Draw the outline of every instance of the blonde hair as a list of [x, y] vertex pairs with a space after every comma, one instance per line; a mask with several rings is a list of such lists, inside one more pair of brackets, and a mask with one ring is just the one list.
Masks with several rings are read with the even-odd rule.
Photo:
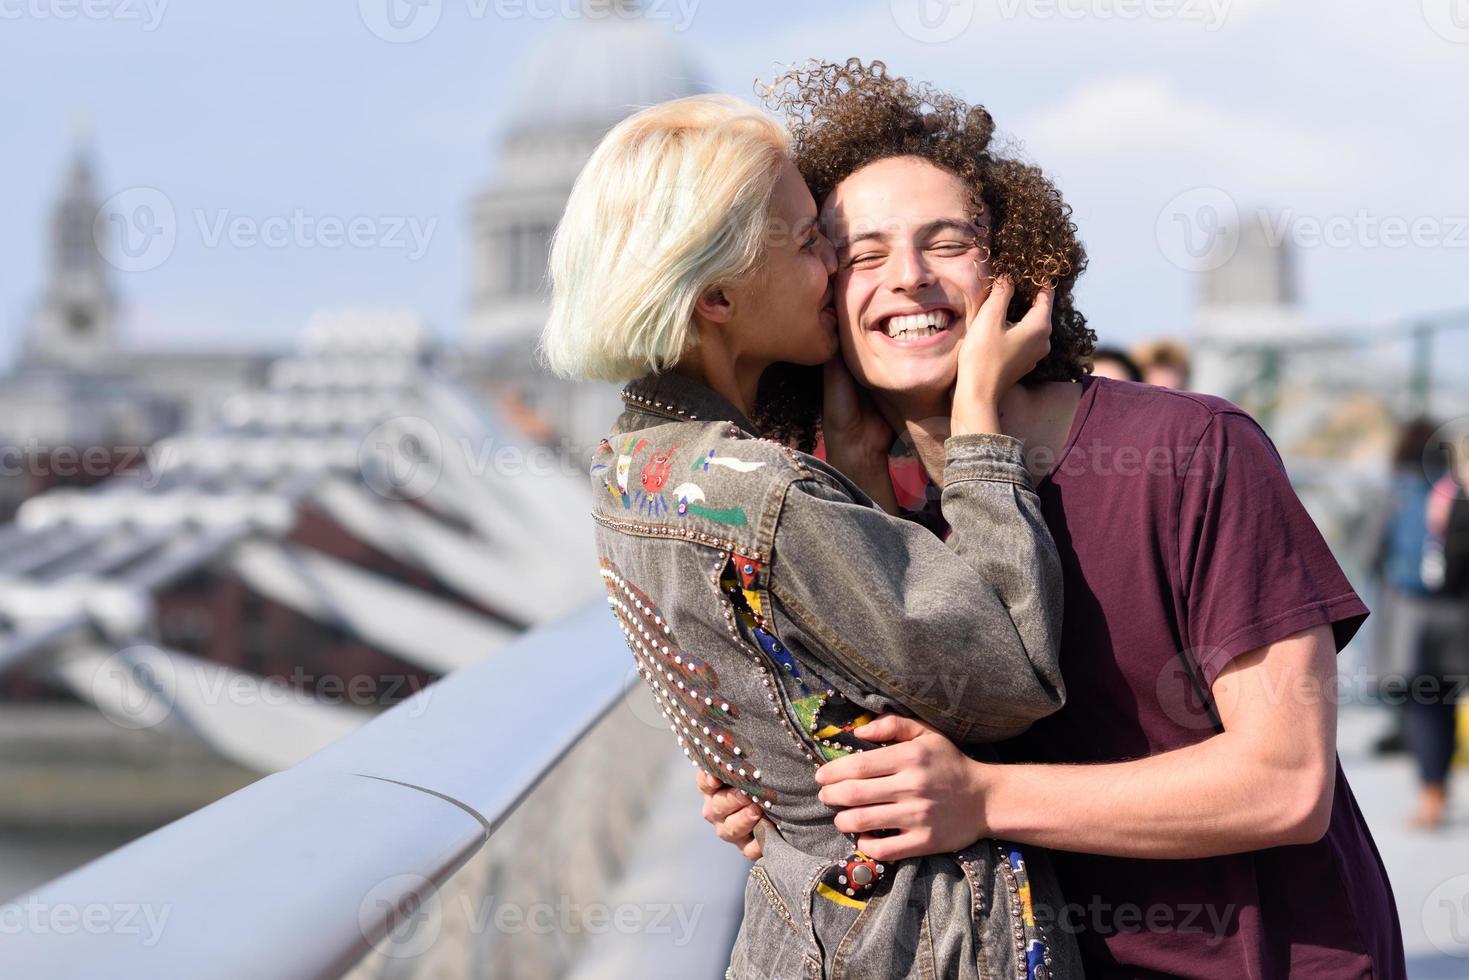
[[772, 193], [789, 150], [789, 135], [772, 116], [731, 96], [707, 95], [679, 99], [643, 110], [622, 121], [605, 136], [577, 178], [552, 244], [549, 267], [552, 290], [550, 314], [540, 344], [549, 367], [562, 376], [619, 381], [671, 366], [695, 342], [694, 309], [698, 299], [710, 286], [737, 282], [756, 271], [765, 258], [765, 234]]

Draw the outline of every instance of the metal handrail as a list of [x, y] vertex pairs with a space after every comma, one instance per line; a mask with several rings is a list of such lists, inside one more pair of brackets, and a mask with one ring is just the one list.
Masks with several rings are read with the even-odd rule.
[[[8, 935], [0, 935], [0, 973], [6, 976], [64, 978], [213, 978], [217, 980], [336, 980], [388, 934], [411, 907], [463, 865], [574, 744], [625, 695], [636, 676], [619, 652], [623, 641], [600, 602], [532, 631], [492, 655], [449, 675], [290, 769], [275, 773], [0, 907]], [[554, 688], [554, 710], [536, 710]]]

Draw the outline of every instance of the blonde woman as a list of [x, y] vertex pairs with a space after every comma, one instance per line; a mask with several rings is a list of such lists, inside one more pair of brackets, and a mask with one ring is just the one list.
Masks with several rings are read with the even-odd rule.
[[[893, 518], [858, 486], [882, 487], [887, 475], [859, 472], [874, 431], [839, 360], [829, 280], [835, 264], [812, 198], [789, 158], [787, 133], [775, 120], [736, 99], [706, 96], [676, 101], [633, 115], [609, 132], [578, 179], [552, 249], [553, 303], [542, 347], [552, 367], [569, 377], [626, 380], [625, 409], [591, 459], [595, 530], [609, 601], [642, 674], [689, 759], [763, 808], [762, 855], [747, 884], [745, 917], [729, 966], [732, 977], [1078, 976], [1071, 937], [1044, 927], [1060, 904], [1043, 855], [984, 840], [957, 852], [884, 864], [868, 857], [836, 829], [813, 776], [820, 763], [865, 747], [860, 726], [883, 711], [914, 715], [970, 749], [1017, 734], [1064, 702], [1056, 656], [1061, 606], [1057, 559], [1016, 441], [998, 434], [998, 400], [1049, 351], [1049, 292], [1018, 325], [1003, 319], [1013, 289], [1001, 281], [977, 307], [893, 309], [886, 330], [893, 344], [959, 348], [959, 364], [941, 506], [953, 530], [946, 544], [916, 524]], [[830, 464], [766, 439], [750, 421], [763, 373], [776, 362], [828, 366], [823, 420]], [[981, 228], [954, 231], [978, 256]]]

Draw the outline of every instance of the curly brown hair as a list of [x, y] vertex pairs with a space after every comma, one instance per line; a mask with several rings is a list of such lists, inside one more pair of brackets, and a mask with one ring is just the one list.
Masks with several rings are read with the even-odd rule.
[[[1067, 204], [1043, 171], [995, 145], [995, 122], [988, 111], [921, 83], [888, 75], [884, 62], [850, 59], [843, 64], [815, 61], [789, 70], [760, 88], [768, 107], [783, 115], [792, 134], [795, 162], [819, 205], [841, 181], [866, 165], [887, 158], [910, 156], [924, 159], [958, 176], [971, 190], [972, 219], [989, 229], [987, 247], [994, 274], [1011, 276], [1018, 286], [1008, 314], [1013, 321], [1024, 315], [1039, 288], [1055, 283], [1051, 352], [1021, 382], [1074, 381], [1087, 374], [1097, 338], [1073, 303], [1073, 288], [1087, 261]], [[771, 435], [806, 447], [812, 444], [820, 408], [820, 370], [777, 364], [763, 377], [755, 421]]]

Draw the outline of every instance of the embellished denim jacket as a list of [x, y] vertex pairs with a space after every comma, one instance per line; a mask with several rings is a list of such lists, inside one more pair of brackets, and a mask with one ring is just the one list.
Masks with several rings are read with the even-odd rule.
[[813, 773], [823, 762], [870, 746], [850, 731], [885, 710], [914, 716], [936, 727], [971, 754], [983, 754], [983, 743], [1013, 736], [1060, 707], [1065, 697], [1057, 661], [1062, 599], [1058, 559], [1015, 440], [995, 434], [949, 438], [941, 507], [953, 530], [947, 544], [919, 525], [887, 515], [833, 466], [757, 435], [753, 425], [720, 395], [680, 375], [664, 374], [633, 381], [622, 394], [627, 406], [590, 464], [597, 542], [609, 603], [648, 686], [688, 759], [763, 806], [775, 827], [762, 826], [763, 855], [751, 871], [729, 976], [738, 978], [1071, 977], [1082, 975], [1072, 938], [1053, 927], [1061, 901], [1043, 851], [983, 840], [959, 852], [883, 864], [866, 857], [833, 824], [834, 811], [819, 801]]

